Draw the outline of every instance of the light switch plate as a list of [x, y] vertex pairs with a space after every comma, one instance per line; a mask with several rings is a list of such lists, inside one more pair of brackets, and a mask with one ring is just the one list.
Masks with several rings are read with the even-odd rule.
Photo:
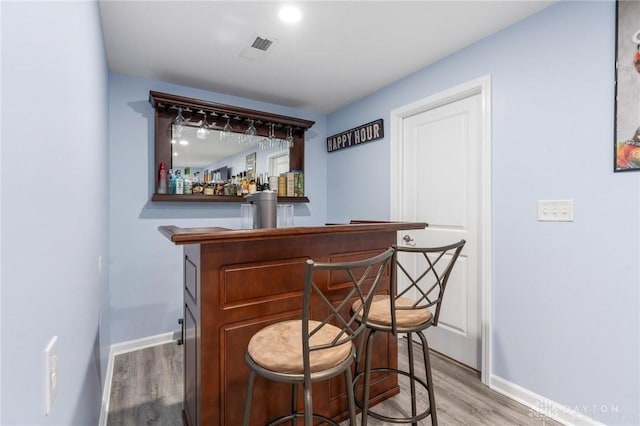
[[569, 222], [573, 222], [574, 218], [574, 200], [538, 200], [537, 213], [537, 217], [538, 221], [548, 221]]

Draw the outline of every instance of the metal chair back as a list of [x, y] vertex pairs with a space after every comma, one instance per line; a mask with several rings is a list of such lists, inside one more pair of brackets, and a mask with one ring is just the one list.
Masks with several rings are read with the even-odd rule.
[[[466, 242], [464, 239], [453, 244], [437, 247], [395, 247], [393, 265], [392, 287], [396, 300], [403, 297], [413, 299], [414, 303], [408, 306], [399, 306], [395, 303], [391, 304], [392, 331], [396, 334], [396, 311], [429, 308], [436, 307], [429, 325], [437, 326], [444, 294], [452, 270]], [[416, 263], [415, 273], [409, 269], [410, 259], [402, 254], [411, 254]], [[398, 279], [406, 280], [407, 286], [402, 291], [398, 292]]]
[[[302, 322], [304, 374], [308, 377], [311, 373], [309, 359], [312, 352], [338, 346], [356, 340], [366, 328], [366, 320], [373, 297], [384, 277], [391, 275], [390, 266], [394, 251], [391, 247], [382, 253], [363, 260], [328, 263], [318, 263], [307, 259], [306, 266]], [[344, 297], [338, 302], [329, 300], [321, 290], [317, 282], [337, 283], [347, 291]], [[340, 330], [329, 343], [315, 344], [311, 342], [313, 336], [320, 332], [329, 323]], [[311, 298], [319, 298], [322, 302], [322, 311], [311, 312]], [[357, 299], [361, 302], [360, 308], [354, 312], [349, 312], [352, 305]], [[309, 320], [319, 321], [317, 325], [310, 327]]]

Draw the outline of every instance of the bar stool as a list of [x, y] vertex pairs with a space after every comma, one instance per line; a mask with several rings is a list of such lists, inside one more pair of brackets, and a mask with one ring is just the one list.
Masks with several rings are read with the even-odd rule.
[[[356, 426], [356, 411], [351, 367], [356, 356], [355, 341], [365, 329], [368, 314], [374, 294], [383, 277], [389, 274], [388, 270], [394, 251], [391, 247], [382, 253], [364, 260], [329, 263], [317, 263], [307, 259], [301, 320], [282, 321], [265, 327], [251, 337], [245, 357], [250, 370], [247, 387], [247, 397], [245, 405], [244, 426], [249, 426], [251, 412], [254, 382], [257, 374], [272, 381], [291, 383], [292, 387], [292, 405], [290, 414], [271, 421], [269, 426], [288, 422], [295, 424], [297, 418], [304, 418], [304, 426], [312, 426], [314, 417], [335, 426], [339, 424], [324, 416], [313, 412], [312, 383], [330, 378], [343, 373], [345, 377], [350, 419], [350, 425]], [[346, 292], [339, 302], [329, 300], [320, 288], [329, 282], [336, 284]], [[304, 410], [300, 413], [297, 408], [297, 385], [302, 385], [304, 396]], [[311, 299], [323, 301], [321, 310], [315, 307], [311, 313]], [[353, 311], [349, 309], [355, 299], [361, 306]], [[356, 322], [356, 315], [361, 319]]]
[[[364, 375], [363, 395], [362, 402], [356, 399], [356, 403], [362, 410], [362, 420], [361, 425], [366, 426], [368, 416], [390, 423], [410, 423], [414, 425], [431, 414], [431, 424], [437, 426], [436, 405], [432, 379], [428, 343], [423, 331], [430, 327], [437, 326], [442, 301], [447, 282], [460, 253], [466, 242], [462, 240], [448, 246], [426, 248], [406, 247], [395, 247], [392, 269], [392, 296], [376, 295], [373, 300], [366, 323], [369, 333], [366, 339], [365, 371], [359, 371], [359, 362], [356, 362], [356, 374], [353, 386], [355, 392], [359, 378]], [[383, 372], [405, 376], [409, 378], [411, 397], [411, 415], [406, 417], [390, 417], [375, 412], [369, 409], [369, 393], [371, 372]], [[407, 333], [409, 371], [385, 367], [371, 368], [371, 358], [374, 337], [378, 331], [394, 334]], [[426, 377], [423, 379], [415, 374], [413, 347], [413, 333], [418, 336], [422, 344], [423, 359]], [[420, 385], [428, 391], [429, 407], [417, 414], [416, 384]], [[397, 292], [398, 275], [406, 279], [407, 286], [404, 290]], [[415, 274], [408, 270], [408, 261], [410, 256], [414, 258], [416, 263]], [[353, 313], [361, 308], [357, 300], [352, 307]]]

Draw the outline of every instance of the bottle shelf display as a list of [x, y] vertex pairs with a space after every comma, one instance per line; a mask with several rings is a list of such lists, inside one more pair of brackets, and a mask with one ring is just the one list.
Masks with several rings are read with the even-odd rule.
[[[245, 171], [224, 181], [217, 179], [213, 175], [206, 172], [202, 180], [198, 171], [192, 175], [190, 168], [166, 172], [165, 163], [161, 163], [158, 173], [157, 191], [152, 197], [152, 201], [190, 201], [213, 202], [245, 202], [246, 196], [262, 191], [271, 190], [268, 176], [262, 175], [255, 178], [247, 176]], [[291, 203], [308, 202], [308, 198], [304, 196], [304, 181], [303, 172], [287, 172], [279, 176], [277, 192], [285, 195], [278, 197], [278, 201]]]
[[[209, 202], [236, 203], [246, 203], [245, 197], [229, 196], [224, 195], [222, 196], [196, 195], [159, 194], [157, 193], [152, 195], [151, 201], [170, 202], [176, 201]], [[307, 203], [310, 201], [306, 196], [302, 197], [282, 197], [278, 196], [278, 203], [285, 203], [289, 204], [296, 203]]]

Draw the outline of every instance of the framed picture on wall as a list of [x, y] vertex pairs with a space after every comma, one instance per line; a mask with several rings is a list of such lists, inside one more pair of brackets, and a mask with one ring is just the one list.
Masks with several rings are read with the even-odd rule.
[[616, 45], [615, 106], [614, 151], [614, 172], [640, 170], [640, 2], [634, 1], [616, 1]]

